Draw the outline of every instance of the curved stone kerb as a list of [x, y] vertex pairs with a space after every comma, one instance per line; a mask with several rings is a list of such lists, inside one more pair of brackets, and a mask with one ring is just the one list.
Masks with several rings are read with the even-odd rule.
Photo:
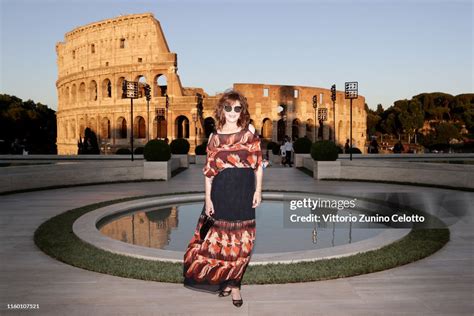
[[[158, 207], [193, 202], [202, 202], [204, 198], [204, 193], [193, 193], [180, 195], [153, 197], [114, 204], [94, 210], [83, 215], [74, 222], [73, 229], [74, 234], [83, 241], [105, 251], [147, 260], [177, 262], [182, 263], [185, 249], [178, 251], [164, 250], [129, 244], [107, 237], [98, 230], [97, 223], [102, 219], [111, 215], [141, 208]], [[256, 254], [252, 255], [251, 265], [274, 263], [292, 263], [310, 261], [349, 256], [361, 252], [365, 252], [378, 249], [402, 238], [409, 233], [411, 229], [386, 229], [385, 231], [372, 238], [349, 244], [320, 249], [280, 253]], [[317, 193], [289, 193], [263, 192], [263, 200], [283, 200], [289, 198], [296, 198], [317, 196]]]

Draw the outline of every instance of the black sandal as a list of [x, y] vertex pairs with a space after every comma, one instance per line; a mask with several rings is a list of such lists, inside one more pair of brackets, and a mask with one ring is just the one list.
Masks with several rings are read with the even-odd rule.
[[243, 303], [243, 299], [236, 299], [238, 300], [232, 299], [233, 305], [237, 307], [241, 307]]
[[221, 290], [218, 296], [219, 297], [226, 297], [230, 295], [232, 290], [231, 288], [230, 290], [226, 291], [225, 290]]
[[241, 299], [236, 299], [232, 298], [232, 302], [234, 306], [239, 307], [240, 307], [243, 305], [243, 301], [242, 297]]

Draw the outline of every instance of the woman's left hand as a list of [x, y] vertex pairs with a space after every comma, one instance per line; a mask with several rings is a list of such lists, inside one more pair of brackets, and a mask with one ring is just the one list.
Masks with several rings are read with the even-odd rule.
[[261, 202], [262, 198], [261, 197], [261, 192], [257, 191], [255, 191], [253, 198], [253, 203], [252, 208], [255, 208], [259, 206]]

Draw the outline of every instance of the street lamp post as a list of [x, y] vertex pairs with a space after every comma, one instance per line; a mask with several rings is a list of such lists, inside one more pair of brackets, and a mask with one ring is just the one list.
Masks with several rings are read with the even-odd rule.
[[[199, 93], [197, 93], [197, 102], [196, 111], [197, 115], [196, 122], [199, 120], [202, 128], [204, 126], [203, 117], [203, 95], [202, 95]], [[197, 126], [196, 128], [196, 138], [197, 136]], [[196, 126], [197, 123], [195, 123]], [[197, 142], [196, 143], [197, 145]]]
[[358, 98], [358, 82], [345, 82], [345, 99], [350, 99], [350, 160], [352, 160], [352, 109], [352, 100]]
[[194, 123], [195, 127], [195, 148], [197, 145], [197, 113], [193, 112], [192, 115], [192, 119]]
[[318, 119], [320, 126], [320, 131], [321, 129], [320, 136], [321, 134], [321, 139], [324, 140], [323, 127], [324, 121], [328, 120], [327, 119], [327, 108], [318, 108]]
[[[281, 104], [277, 107], [277, 111], [280, 116], [283, 123], [284, 127], [283, 135], [286, 135], [286, 120], [287, 116], [286, 113], [287, 105], [285, 104]], [[280, 124], [277, 124], [277, 139], [278, 142], [282, 140], [278, 138], [280, 135], [281, 137], [280, 130]]]
[[144, 88], [145, 89], [145, 93], [147, 102], [147, 143], [149, 140], [150, 129], [149, 127], [150, 123], [149, 118], [149, 111], [151, 96], [151, 88], [149, 84], [146, 84]]
[[133, 134], [134, 130], [133, 113], [133, 98], [130, 98], [131, 102], [130, 120], [130, 129], [131, 133], [130, 133], [131, 155], [131, 161], [134, 161], [133, 150], [134, 152], [133, 143]]
[[336, 92], [336, 86], [334, 83], [331, 87], [331, 99], [333, 102], [333, 140], [336, 145], [336, 121], [335, 110]]
[[158, 108], [155, 110], [155, 114], [157, 119], [157, 124], [156, 137], [159, 138], [165, 138], [163, 134], [162, 136], [161, 129], [161, 128], [163, 120], [165, 120], [165, 109], [163, 108]]
[[313, 100], [314, 116], [314, 132], [313, 130], [314, 138], [314, 142], [316, 142], [317, 138], [316, 133], [316, 129], [317, 111], [317, 95], [313, 95], [312, 102]]
[[169, 120], [168, 119], [168, 115], [169, 101], [169, 97], [167, 93], [165, 93], [165, 118], [166, 126], [165, 124], [166, 132], [166, 136], [167, 138], [168, 134], [167, 132]]
[[131, 160], [134, 161], [133, 150], [133, 130], [134, 126], [133, 121], [133, 99], [137, 99], [139, 97], [139, 93], [138, 88], [139, 83], [134, 81], [130, 81], [124, 80], [122, 86], [122, 90], [123, 94], [126, 98], [130, 98], [131, 102], [130, 121], [131, 131], [130, 135], [131, 151]]

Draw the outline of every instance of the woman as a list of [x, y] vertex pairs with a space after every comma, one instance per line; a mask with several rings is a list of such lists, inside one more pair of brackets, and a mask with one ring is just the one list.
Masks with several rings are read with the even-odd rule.
[[[262, 156], [259, 136], [255, 133], [255, 128], [249, 123], [250, 119], [246, 98], [234, 89], [223, 94], [216, 106], [215, 117], [217, 122], [216, 131], [210, 135], [207, 147], [207, 157], [203, 172], [205, 176], [205, 203], [192, 238], [184, 255], [184, 268], [185, 286], [214, 293], [219, 292], [220, 297], [232, 295], [232, 301], [235, 306], [239, 307], [244, 303], [240, 294], [241, 281], [250, 260], [255, 240], [255, 208], [261, 204], [263, 169], [268, 163]], [[200, 237], [200, 229], [207, 215], [216, 219], [203, 241]]]

